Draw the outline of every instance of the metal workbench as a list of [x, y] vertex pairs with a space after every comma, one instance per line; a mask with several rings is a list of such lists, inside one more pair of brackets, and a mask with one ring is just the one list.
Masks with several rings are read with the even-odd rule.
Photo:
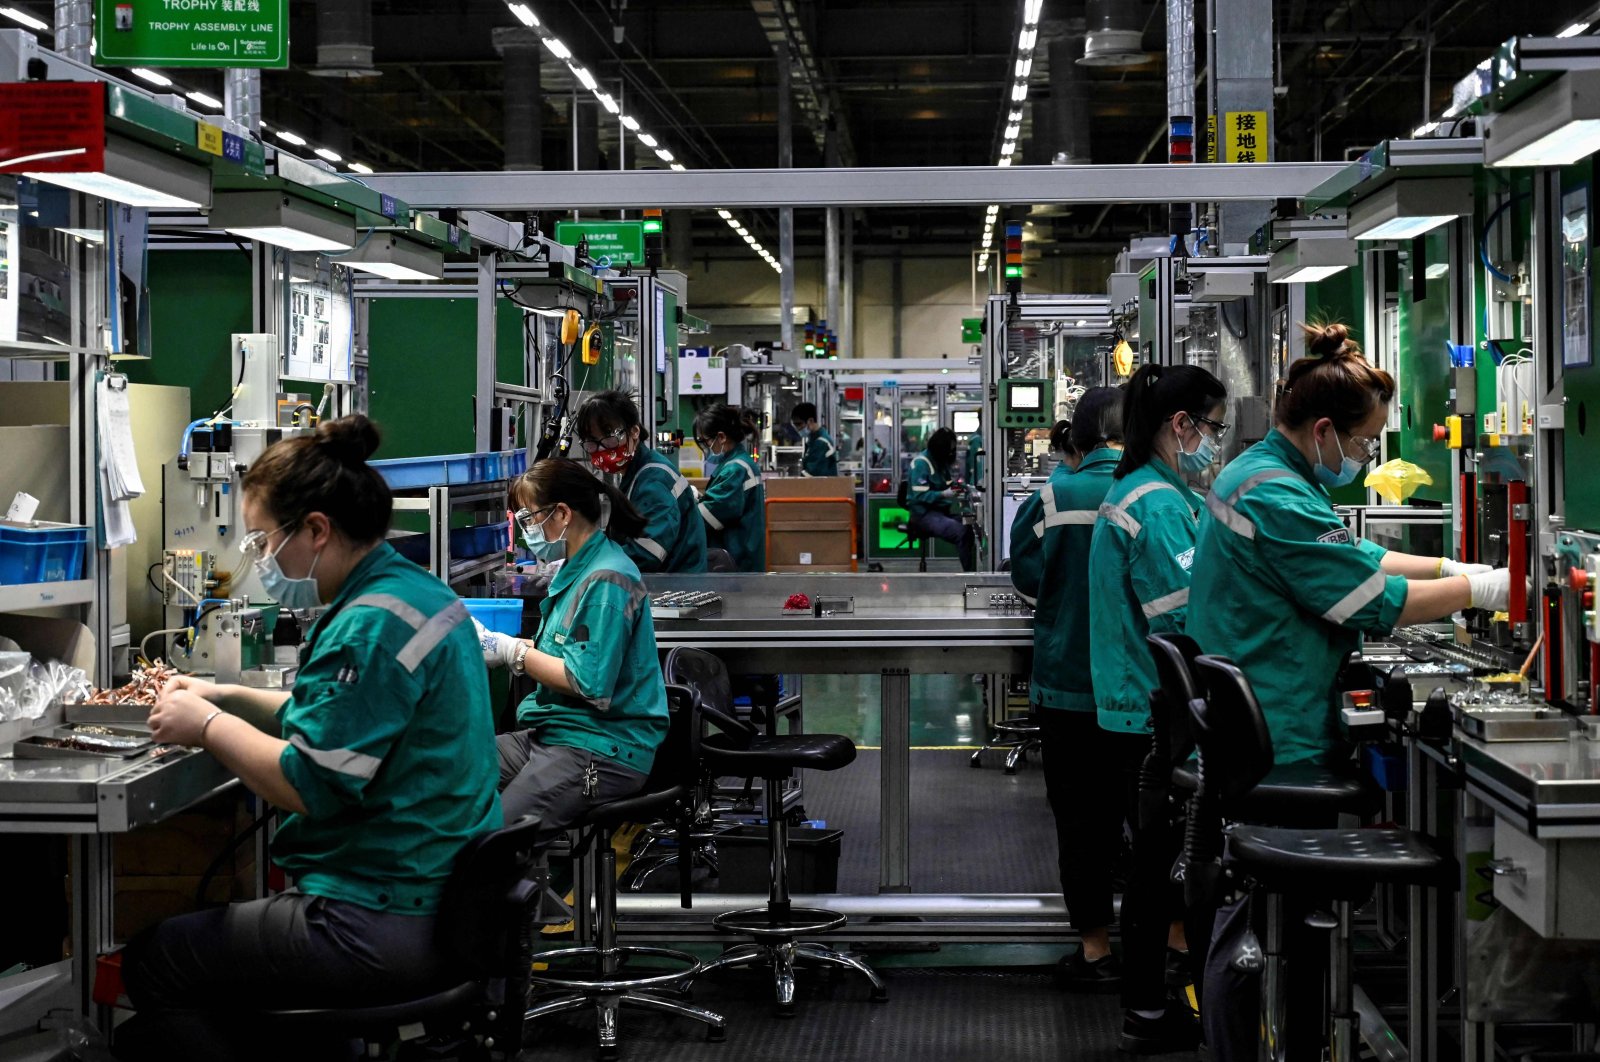
[[[723, 596], [721, 615], [689, 620], [659, 620], [655, 623], [658, 647], [692, 646], [718, 654], [732, 672], [746, 674], [877, 674], [881, 676], [882, 756], [880, 893], [910, 893], [910, 674], [1028, 673], [1034, 632], [1031, 609], [968, 607], [968, 587], [979, 587], [973, 606], [986, 604], [989, 594], [1012, 594], [1006, 574], [930, 574], [725, 574], [647, 577], [650, 590], [710, 590]], [[832, 614], [785, 613], [781, 605], [795, 592], [820, 600]], [[905, 914], [917, 905], [908, 897]]]

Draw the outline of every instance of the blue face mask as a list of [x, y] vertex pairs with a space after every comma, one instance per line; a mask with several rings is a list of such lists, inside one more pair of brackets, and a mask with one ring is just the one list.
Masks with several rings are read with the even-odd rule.
[[704, 453], [703, 467], [704, 473], [704, 477], [708, 479], [712, 477], [725, 458], [725, 455], [714, 453], [707, 449]]
[[[314, 558], [307, 575], [302, 578], [291, 578], [284, 573], [275, 553], [262, 557], [256, 564], [259, 579], [266, 594], [285, 608], [292, 610], [304, 610], [320, 607], [322, 603], [314, 573], [320, 557], [320, 550]], [[280, 543], [279, 552], [284, 547]]]
[[1212, 466], [1218, 456], [1218, 445], [1215, 438], [1200, 431], [1200, 439], [1194, 452], [1183, 451], [1181, 440], [1178, 445], [1178, 461], [1180, 472], [1191, 475], [1197, 475]]
[[[1314, 475], [1318, 482], [1325, 487], [1331, 489], [1345, 486], [1353, 482], [1366, 463], [1350, 458], [1340, 445], [1341, 465], [1339, 472], [1334, 472], [1323, 463], [1320, 442], [1314, 439], [1318, 460], [1313, 466]], [[1337, 445], [1337, 432], [1334, 438]]]
[[565, 559], [567, 555], [567, 544], [565, 540], [568, 528], [555, 540], [550, 540], [545, 536], [544, 525], [553, 513], [539, 523], [523, 533], [523, 544], [540, 561], [546, 563]]

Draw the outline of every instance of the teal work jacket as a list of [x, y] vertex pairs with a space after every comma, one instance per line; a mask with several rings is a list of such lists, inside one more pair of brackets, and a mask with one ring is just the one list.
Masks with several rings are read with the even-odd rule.
[[623, 543], [623, 549], [642, 573], [698, 573], [706, 571], [706, 535], [704, 522], [695, 510], [695, 502], [688, 483], [667, 458], [654, 450], [640, 446], [623, 474], [620, 489], [645, 518], [646, 526], [643, 536]]

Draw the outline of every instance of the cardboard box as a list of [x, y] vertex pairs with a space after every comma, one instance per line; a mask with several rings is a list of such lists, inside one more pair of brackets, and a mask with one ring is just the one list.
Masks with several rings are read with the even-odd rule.
[[[197, 808], [116, 837], [113, 842], [113, 869], [117, 875], [164, 876], [200, 875], [252, 821], [245, 804], [246, 795], [241, 787], [219, 795]], [[233, 874], [254, 855], [254, 840], [241, 845], [234, 858], [223, 866], [220, 873]]]
[[[196, 893], [201, 881], [201, 874], [166, 876], [133, 876], [116, 879], [113, 898], [113, 924], [115, 940], [125, 942], [139, 932], [166, 919], [200, 909], [195, 903]], [[249, 896], [237, 893], [241, 880], [226, 872], [214, 876], [207, 884], [204, 900], [207, 906], [220, 905]]]
[[796, 530], [773, 530], [769, 531], [768, 570], [781, 572], [850, 571], [854, 559], [852, 555], [853, 535], [847, 526], [844, 530], [820, 531], [812, 529]]
[[845, 498], [853, 500], [855, 496], [855, 481], [853, 477], [783, 477], [779, 478], [768, 478], [765, 482], [767, 498]]

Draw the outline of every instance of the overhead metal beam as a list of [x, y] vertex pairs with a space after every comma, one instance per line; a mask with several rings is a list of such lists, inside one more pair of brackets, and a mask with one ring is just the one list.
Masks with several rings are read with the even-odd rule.
[[364, 183], [421, 208], [469, 208], [496, 211], [513, 210], [739, 208], [986, 205], [990, 203], [1067, 204], [1119, 204], [1206, 201], [1224, 202], [1302, 198], [1343, 168], [1341, 163], [1288, 163], [1187, 165], [1125, 165], [813, 169], [641, 170], [383, 173], [364, 178]]

